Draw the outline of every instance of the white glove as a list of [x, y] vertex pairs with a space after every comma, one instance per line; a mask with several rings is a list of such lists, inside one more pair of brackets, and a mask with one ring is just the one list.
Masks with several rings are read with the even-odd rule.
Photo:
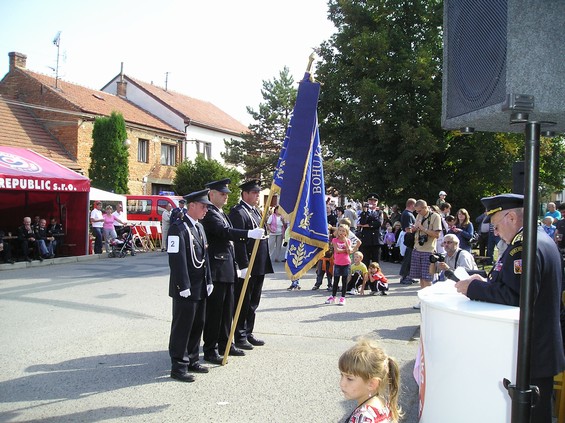
[[254, 228], [256, 229], [249, 230], [248, 233], [248, 238], [257, 239], [262, 239], [264, 236], [265, 232], [263, 228]]
[[189, 297], [191, 294], [191, 293], [190, 289], [185, 289], [187, 290], [184, 290], [179, 293], [180, 295], [181, 296], [185, 298]]
[[247, 272], [247, 268], [245, 268], [240, 270], [240, 274], [239, 278], [244, 279], [245, 279]]
[[210, 296], [213, 291], [214, 287], [214, 285], [212, 284], [207, 284], [207, 295]]
[[239, 269], [237, 269], [236, 272], [238, 278], [242, 278], [241, 274], [241, 270]]

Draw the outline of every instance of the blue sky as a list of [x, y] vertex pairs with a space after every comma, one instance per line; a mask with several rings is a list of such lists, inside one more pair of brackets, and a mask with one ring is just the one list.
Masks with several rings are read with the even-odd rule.
[[330, 38], [334, 31], [333, 24], [327, 20], [327, 0], [198, 0], [113, 0], [99, 0], [87, 3], [64, 0], [0, 0], [0, 78], [8, 72], [8, 52], [15, 51], [27, 54], [27, 69], [53, 76], [57, 57], [57, 49], [53, 42], [55, 35], [61, 30], [59, 75], [62, 79], [99, 90], [120, 71], [120, 64], [124, 61], [124, 72], [133, 77], [164, 87], [167, 71], [169, 89], [197, 98], [211, 102], [245, 124], [252, 122], [245, 106], [256, 108], [262, 100], [260, 92], [263, 80], [274, 79], [286, 65], [296, 81], [301, 79], [313, 47]]

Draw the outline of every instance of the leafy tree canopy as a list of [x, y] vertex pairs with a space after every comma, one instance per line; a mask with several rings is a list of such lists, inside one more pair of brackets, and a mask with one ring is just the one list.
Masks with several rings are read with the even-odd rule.
[[176, 174], [173, 183], [174, 190], [181, 195], [185, 195], [197, 191], [205, 189], [205, 184], [209, 182], [228, 178], [232, 179], [229, 187], [232, 192], [229, 196], [226, 206], [224, 207], [226, 212], [239, 201], [239, 186], [241, 178], [240, 173], [233, 169], [228, 169], [216, 160], [207, 160], [202, 155], [198, 155], [194, 161], [186, 160], [177, 166]]
[[93, 144], [90, 155], [91, 161], [89, 171], [89, 175], [93, 186], [103, 190], [114, 192], [120, 194], [125, 194], [129, 193], [128, 185], [129, 173], [129, 155], [128, 148], [125, 144], [127, 137], [125, 121], [122, 115], [113, 111], [110, 117], [99, 117], [95, 119], [92, 136], [93, 138]]
[[[422, 198], [434, 203], [440, 190], [445, 190], [454, 208], [464, 207], [475, 213], [480, 212], [482, 196], [509, 191], [512, 187], [511, 175], [512, 163], [524, 157], [524, 135], [481, 133], [469, 136], [443, 131], [440, 125], [442, 94], [442, 24], [443, 12], [441, 0], [329, 0], [329, 16], [338, 30], [330, 39], [321, 45], [317, 79], [323, 84], [319, 104], [320, 136], [324, 146], [326, 187], [349, 197], [362, 199], [367, 192], [376, 192], [390, 204], [397, 202], [401, 204], [409, 197]], [[564, 176], [563, 140], [543, 141], [540, 175], [543, 185], [553, 188], [561, 185]]]

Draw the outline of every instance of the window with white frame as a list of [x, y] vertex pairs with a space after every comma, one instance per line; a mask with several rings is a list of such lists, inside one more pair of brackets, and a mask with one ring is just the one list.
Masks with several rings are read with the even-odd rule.
[[176, 145], [164, 144], [162, 144], [161, 147], [161, 161], [160, 161], [162, 165], [166, 165], [175, 166], [176, 164]]
[[138, 162], [147, 163], [148, 161], [148, 154], [149, 140], [145, 139], [138, 139], [138, 154], [137, 158]]
[[196, 141], [196, 150], [197, 154], [199, 154], [203, 155], [205, 159], [210, 160], [212, 157], [212, 144], [209, 142], [200, 141]]

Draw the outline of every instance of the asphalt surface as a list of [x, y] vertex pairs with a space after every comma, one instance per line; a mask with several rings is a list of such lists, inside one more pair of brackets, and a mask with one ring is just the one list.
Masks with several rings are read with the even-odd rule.
[[43, 264], [0, 265], [0, 317], [2, 324], [0, 335], [0, 422], [178, 422], [300, 422], [342, 422], [356, 405], [344, 399], [339, 389], [338, 357], [360, 337], [376, 338], [389, 355], [397, 359], [402, 370], [401, 404], [406, 414], [401, 422], [414, 423], [418, 421], [417, 386], [411, 374], [419, 340], [419, 312], [411, 308], [417, 301], [417, 285], [407, 286], [398, 284], [398, 264], [383, 263], [383, 269], [390, 281], [390, 296], [348, 296], [345, 307], [323, 304], [328, 294], [325, 290], [311, 291], [315, 278], [313, 270], [301, 281], [302, 291], [286, 291], [289, 284], [281, 262], [275, 264], [276, 273], [266, 279], [255, 330], [256, 336], [266, 341], [266, 345], [248, 352], [245, 357], [230, 357], [226, 366], [211, 365], [209, 374], [197, 374], [195, 383], [180, 383], [169, 378], [170, 362], [167, 350], [171, 313], [171, 300], [168, 296], [168, 267], [165, 253], [155, 252], [120, 259], [94, 258], [46, 260]]

